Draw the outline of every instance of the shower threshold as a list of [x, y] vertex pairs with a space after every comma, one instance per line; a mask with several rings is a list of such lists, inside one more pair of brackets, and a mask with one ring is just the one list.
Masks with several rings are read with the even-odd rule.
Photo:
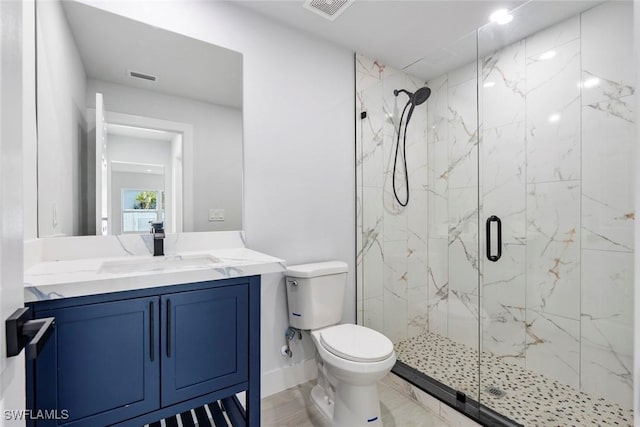
[[471, 419], [484, 426], [507, 427], [522, 427], [523, 425], [519, 424], [460, 392], [432, 378], [412, 367], [398, 360], [391, 371], [406, 381], [417, 387]]

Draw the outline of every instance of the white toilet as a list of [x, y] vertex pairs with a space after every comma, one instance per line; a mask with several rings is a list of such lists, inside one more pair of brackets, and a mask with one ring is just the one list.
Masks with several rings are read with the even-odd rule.
[[311, 331], [311, 335], [317, 350], [318, 372], [318, 384], [312, 388], [311, 398], [336, 427], [382, 426], [381, 414], [377, 389], [377, 382], [388, 373], [396, 362], [396, 358], [392, 342], [381, 333], [362, 326], [351, 324], [339, 324], [342, 316], [348, 266], [344, 262], [333, 261], [291, 266], [286, 270], [286, 282], [290, 325], [295, 328]]

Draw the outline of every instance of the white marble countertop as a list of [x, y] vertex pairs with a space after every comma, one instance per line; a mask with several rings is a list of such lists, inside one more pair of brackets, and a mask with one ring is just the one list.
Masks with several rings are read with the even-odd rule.
[[[166, 252], [166, 257], [154, 257], [149, 253], [125, 250], [125, 253], [110, 253], [106, 251], [99, 256], [80, 258], [69, 256], [44, 255], [28, 264], [24, 274], [25, 286], [25, 302], [30, 302], [99, 294], [221, 279], [283, 272], [287, 268], [283, 260], [248, 249], [241, 243], [235, 247], [225, 248], [212, 243], [211, 249], [202, 249], [204, 245], [177, 252]], [[210, 262], [197, 263], [190, 265], [179, 265], [179, 259], [203, 258], [208, 256], [215, 258]], [[138, 264], [151, 265], [143, 271], [115, 271], [119, 265], [132, 266]], [[90, 241], [85, 238], [84, 243], [77, 239], [74, 245], [81, 245]], [[116, 269], [104, 267], [116, 265]]]

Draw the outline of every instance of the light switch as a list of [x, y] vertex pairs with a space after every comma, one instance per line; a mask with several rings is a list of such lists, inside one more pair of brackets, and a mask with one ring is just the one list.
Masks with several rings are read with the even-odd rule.
[[225, 213], [224, 209], [209, 209], [209, 220], [210, 222], [215, 221], [224, 221], [225, 219]]

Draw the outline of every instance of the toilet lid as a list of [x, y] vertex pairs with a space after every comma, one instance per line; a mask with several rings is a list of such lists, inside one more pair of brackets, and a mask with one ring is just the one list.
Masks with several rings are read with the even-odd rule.
[[337, 356], [348, 360], [360, 362], [375, 362], [384, 360], [391, 356], [394, 350], [392, 342], [384, 335], [374, 330], [362, 326], [351, 324], [343, 324], [323, 329], [320, 333], [320, 342], [327, 350]]

